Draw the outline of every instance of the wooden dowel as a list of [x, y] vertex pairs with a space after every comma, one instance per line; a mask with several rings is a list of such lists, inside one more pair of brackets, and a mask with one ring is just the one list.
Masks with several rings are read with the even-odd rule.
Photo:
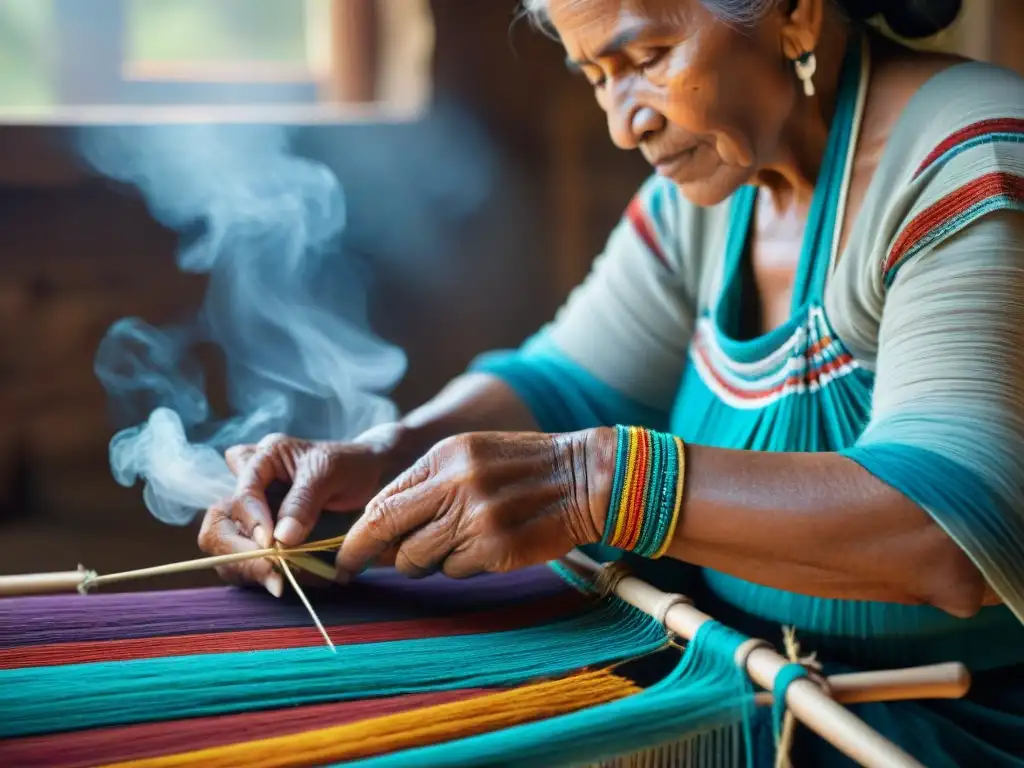
[[[863, 703], [888, 702], [906, 700], [961, 699], [970, 689], [970, 676], [964, 664], [948, 663], [905, 669], [838, 674], [828, 677], [829, 692], [834, 700], [846, 705]], [[755, 697], [758, 706], [770, 706], [774, 699], [771, 692], [759, 692]]]
[[311, 553], [331, 551], [341, 546], [345, 538], [341, 536], [288, 549], [271, 548], [209, 557], [111, 574], [101, 575], [83, 568], [73, 572], [0, 576], [0, 597], [23, 596], [77, 591], [84, 594], [93, 589], [106, 585], [161, 576], [214, 569], [226, 565], [268, 558], [272, 559], [283, 558], [300, 568], [328, 580], [334, 580], [334, 570], [329, 565], [307, 556]]
[[[807, 678], [800, 678], [789, 684], [786, 695], [787, 708], [800, 722], [826, 740], [840, 751], [866, 768], [923, 768], [919, 762], [873, 729], [824, 692], [818, 684]], [[648, 614], [659, 618], [670, 596], [635, 577], [627, 576], [616, 585], [615, 592], [619, 598]], [[768, 691], [772, 690], [777, 674], [791, 662], [773, 649], [758, 646], [747, 657], [747, 672], [753, 680]], [[666, 627], [688, 640], [693, 638], [702, 625], [713, 618], [690, 605], [677, 604], [664, 613]], [[595, 561], [575, 550], [565, 558], [567, 562], [596, 578], [602, 568]]]
[[828, 678], [831, 693], [836, 700], [846, 704], [882, 701], [896, 701], [938, 699], [960, 699], [968, 693], [971, 685], [971, 675], [964, 664], [951, 662], [908, 669], [873, 671], [835, 675]]
[[0, 596], [7, 597], [65, 593], [77, 591], [88, 578], [94, 577], [95, 573], [81, 567], [76, 571], [52, 573], [0, 576]]
[[222, 566], [256, 560], [281, 556], [278, 550], [271, 548], [249, 552], [235, 553], [138, 569], [114, 574], [98, 575], [85, 581], [82, 585], [85, 591], [111, 584], [154, 577], [214, 569]]

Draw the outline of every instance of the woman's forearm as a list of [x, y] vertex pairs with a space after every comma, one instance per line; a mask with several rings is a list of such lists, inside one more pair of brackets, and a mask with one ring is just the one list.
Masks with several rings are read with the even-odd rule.
[[431, 400], [407, 414], [399, 422], [392, 451], [396, 472], [402, 471], [441, 440], [463, 433], [489, 431], [516, 432], [534, 432], [539, 429], [528, 408], [509, 386], [496, 377], [483, 374], [466, 374], [455, 379]]
[[985, 589], [983, 578], [964, 553], [921, 508], [839, 454], [790, 454], [732, 451], [692, 446], [687, 448], [687, 471], [682, 519], [668, 555], [766, 585], [826, 597], [853, 599], [883, 599], [897, 602], [930, 604], [956, 615], [970, 615], [981, 605]]
[[[955, 615], [970, 615], [981, 606], [985, 593], [984, 580], [969, 559], [925, 511], [845, 457], [835, 454], [792, 454], [726, 450], [690, 445], [686, 447], [685, 485], [680, 519], [666, 555], [770, 587], [821, 597], [933, 605]], [[595, 430], [587, 443], [596, 444], [597, 460], [588, 459], [590, 505], [602, 518], [608, 506], [617, 442], [614, 430]], [[599, 530], [603, 530], [604, 519], [594, 521]]]

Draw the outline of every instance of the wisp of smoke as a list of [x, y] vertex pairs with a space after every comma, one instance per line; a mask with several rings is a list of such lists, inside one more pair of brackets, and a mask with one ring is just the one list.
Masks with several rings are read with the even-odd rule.
[[[223, 458], [224, 449], [281, 431], [310, 438], [346, 439], [397, 415], [386, 394], [405, 374], [404, 352], [376, 337], [368, 328], [365, 278], [360, 263], [343, 249], [339, 237], [345, 225], [346, 207], [340, 183], [326, 167], [292, 153], [289, 132], [272, 126], [175, 126], [83, 129], [76, 142], [83, 158], [99, 173], [140, 190], [157, 220], [191, 238], [178, 255], [181, 270], [208, 275], [208, 290], [201, 313], [193, 321], [171, 329], [156, 329], [135, 318], [113, 324], [99, 348], [94, 367], [124, 425], [109, 446], [114, 479], [128, 487], [142, 480], [146, 505], [160, 521], [185, 525], [200, 511], [231, 493], [235, 482]], [[207, 398], [204, 371], [194, 351], [202, 343], [216, 344], [225, 356], [230, 413], [215, 417]]]

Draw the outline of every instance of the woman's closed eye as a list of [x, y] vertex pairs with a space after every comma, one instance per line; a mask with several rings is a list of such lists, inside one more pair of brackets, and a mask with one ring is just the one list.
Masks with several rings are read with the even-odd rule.
[[670, 48], [660, 48], [649, 52], [639, 59], [636, 66], [642, 71], [649, 71], [665, 61]]

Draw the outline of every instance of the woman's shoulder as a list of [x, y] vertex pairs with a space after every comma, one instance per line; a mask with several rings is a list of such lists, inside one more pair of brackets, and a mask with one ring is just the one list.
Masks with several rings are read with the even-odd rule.
[[1024, 77], [992, 65], [930, 54], [907, 57], [904, 61], [889, 61], [881, 72], [876, 103], [888, 98], [892, 125], [866, 121], [862, 142], [880, 156], [844, 255], [829, 288], [829, 311], [866, 360], [872, 357], [882, 316], [892, 286], [905, 268], [998, 211], [1024, 210]]
[[[873, 97], [878, 115], [869, 131], [887, 133], [877, 172], [885, 181], [884, 188], [896, 194], [936, 179], [936, 172], [949, 174], [947, 181], [965, 181], [962, 171], [984, 173], [1024, 154], [1024, 77], [995, 65], [939, 54], [916, 54], [888, 62], [880, 73], [877, 92]], [[972, 154], [971, 162], [950, 164], [954, 159], [966, 153]]]
[[[1024, 201], [1024, 77], [994, 65], [936, 55], [907, 56], [904, 61], [888, 61], [880, 75], [874, 100], [876, 115], [866, 114], [863, 142], [880, 156], [866, 196], [855, 236], [861, 242], [860, 253], [872, 261], [879, 255], [889, 259], [902, 241], [934, 220], [949, 234], [974, 220], [972, 212], [982, 214], [997, 200]], [[893, 124], [883, 125], [887, 114]]]

